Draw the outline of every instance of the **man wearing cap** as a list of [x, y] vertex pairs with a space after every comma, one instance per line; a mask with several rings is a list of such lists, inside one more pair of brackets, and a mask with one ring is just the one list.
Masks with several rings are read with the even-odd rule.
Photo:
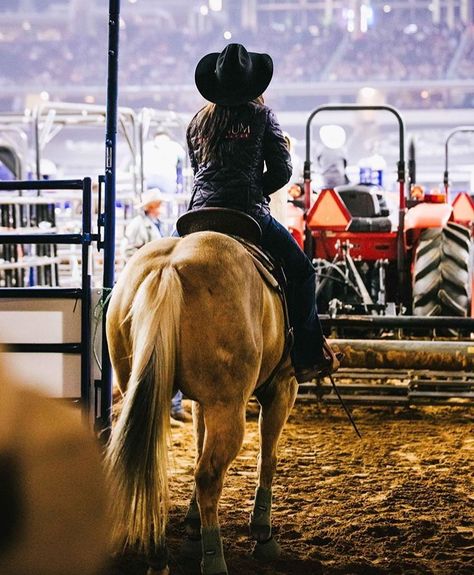
[[[125, 261], [129, 259], [137, 250], [149, 242], [163, 237], [160, 219], [162, 204], [166, 199], [158, 189], [151, 189], [144, 193], [141, 200], [136, 207], [141, 211], [130, 222], [126, 228], [124, 237], [122, 241], [122, 251]], [[182, 425], [182, 422], [188, 422], [192, 420], [191, 416], [184, 408], [182, 402], [183, 396], [180, 390], [173, 396], [171, 408], [172, 425], [177, 426]]]
[[144, 193], [140, 202], [136, 204], [136, 208], [140, 211], [129, 223], [126, 227], [122, 245], [122, 251], [125, 260], [128, 260], [136, 251], [147, 243], [151, 241], [162, 237], [160, 219], [162, 204], [165, 199], [159, 189], [151, 189]]

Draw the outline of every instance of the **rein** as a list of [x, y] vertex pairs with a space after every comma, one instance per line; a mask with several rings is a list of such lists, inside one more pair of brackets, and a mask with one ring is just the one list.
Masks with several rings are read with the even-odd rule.
[[362, 438], [361, 433], [360, 433], [351, 413], [349, 409], [343, 400], [342, 396], [341, 396], [333, 378], [332, 374], [327, 374], [333, 387], [336, 394], [343, 408], [351, 423], [353, 428], [361, 440]]

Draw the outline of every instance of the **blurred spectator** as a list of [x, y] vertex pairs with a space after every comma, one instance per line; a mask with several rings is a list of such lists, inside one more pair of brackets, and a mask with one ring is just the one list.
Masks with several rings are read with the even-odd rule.
[[143, 147], [143, 167], [145, 180], [148, 188], [158, 188], [165, 194], [172, 194], [177, 192], [179, 183], [182, 185], [182, 169], [186, 157], [186, 153], [182, 145], [171, 139], [167, 132], [159, 131], [155, 133], [153, 140], [145, 143]]
[[15, 179], [15, 177], [12, 171], [0, 160], [0, 180], [11, 180]]
[[323, 182], [323, 187], [328, 188], [333, 188], [337, 186], [349, 183], [349, 180], [346, 174], [347, 161], [342, 150], [340, 149], [332, 149], [328, 147], [324, 147], [317, 158], [320, 169]]
[[97, 575], [105, 564], [108, 548], [107, 489], [98, 446], [92, 436], [83, 425], [77, 410], [45, 397], [16, 381], [11, 369], [5, 363], [4, 354], [0, 351], [0, 574], [7, 575], [39, 574], [44, 575]]
[[121, 247], [124, 260], [128, 260], [137, 250], [149, 242], [162, 237], [160, 217], [163, 201], [166, 201], [160, 190], [155, 188], [149, 190], [144, 193], [141, 200], [136, 206], [139, 213], [130, 221], [126, 227]]
[[[136, 206], [139, 212], [127, 225], [121, 247], [123, 256], [125, 261], [129, 259], [135, 252], [146, 244], [162, 237], [160, 217], [163, 202], [167, 200], [158, 188], [148, 190], [143, 194], [142, 199]], [[172, 424], [192, 421], [192, 417], [185, 409], [182, 402], [183, 398], [182, 392], [178, 390], [176, 394], [172, 398], [171, 411]]]
[[[279, 85], [293, 83], [385, 80], [390, 81], [446, 79], [451, 78], [472, 78], [474, 74], [474, 50], [473, 31], [458, 21], [450, 28], [444, 24], [434, 24], [429, 10], [404, 10], [395, 8], [387, 15], [378, 10], [373, 25], [364, 33], [348, 32], [339, 22], [323, 26], [315, 20], [305, 26], [289, 23], [261, 22], [257, 33], [239, 28], [237, 21], [233, 22], [232, 41], [243, 43], [253, 50], [271, 52], [278, 71]], [[21, 33], [2, 43], [2, 58], [0, 62], [0, 78], [4, 86], [29, 85], [33, 91], [51, 90], [64, 85], [85, 87], [105, 85], [107, 70], [107, 44], [105, 35], [95, 35], [93, 43], [87, 35], [51, 25], [47, 35]], [[196, 63], [196, 54], [222, 50], [225, 43], [218, 26], [200, 34], [185, 27], [163, 29], [157, 38], [156, 27], [129, 19], [121, 34], [119, 81], [122, 86], [153, 87], [157, 85], [170, 87], [188, 84]], [[184, 112], [196, 109], [199, 99], [194, 91], [187, 93], [178, 89], [174, 92], [164, 91], [148, 97], [154, 101], [139, 104]], [[413, 92], [410, 107], [426, 107], [431, 104], [419, 93]], [[398, 96], [395, 89], [388, 96], [388, 102], [397, 105]], [[460, 41], [464, 34], [468, 36], [466, 44]], [[445, 100], [436, 103], [437, 108], [446, 104]], [[134, 94], [135, 102], [141, 96]]]

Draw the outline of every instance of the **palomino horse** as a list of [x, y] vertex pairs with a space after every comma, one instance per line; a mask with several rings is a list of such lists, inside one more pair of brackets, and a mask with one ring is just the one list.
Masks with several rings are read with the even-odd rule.
[[233, 238], [217, 232], [196, 232], [181, 238], [164, 238], [147, 244], [130, 259], [113, 290], [107, 317], [107, 335], [116, 381], [125, 394], [123, 408], [113, 429], [108, 451], [109, 474], [114, 484], [114, 540], [119, 549], [133, 549], [151, 557], [163, 543], [168, 510], [167, 454], [171, 396], [177, 386], [192, 400], [196, 441], [195, 488], [185, 519], [189, 547], [198, 539], [202, 573], [208, 575], [227, 574], [218, 519], [218, 507], [226, 471], [238, 454], [244, 439], [246, 406], [254, 391], [261, 405], [260, 420], [261, 445], [258, 466], [258, 485], [250, 521], [250, 533], [257, 542], [253, 554], [264, 559], [276, 558], [280, 549], [271, 535], [271, 489], [277, 462], [277, 446], [281, 432], [295, 400], [297, 385], [289, 357], [273, 374], [284, 352], [285, 338], [284, 314], [278, 294], [262, 278], [245, 248]]

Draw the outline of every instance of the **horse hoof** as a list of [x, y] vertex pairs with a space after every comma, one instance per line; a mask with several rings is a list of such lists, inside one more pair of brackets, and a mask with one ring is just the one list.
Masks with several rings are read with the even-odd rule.
[[196, 539], [200, 538], [201, 528], [201, 522], [199, 518], [186, 518], [184, 522], [184, 526], [186, 535], [192, 539]]
[[167, 565], [165, 568], [161, 570], [157, 570], [151, 567], [148, 568], [147, 573], [146, 575], [168, 575], [171, 573]]
[[268, 541], [264, 542], [256, 542], [251, 556], [260, 561], [272, 561], [276, 559], [280, 556], [281, 552], [281, 548], [279, 544], [275, 539], [276, 538], [271, 537]]
[[271, 537], [271, 526], [263, 524], [254, 524], [250, 523], [250, 536], [258, 542], [262, 542], [263, 543], [269, 541]]
[[201, 575], [229, 575], [227, 568], [223, 571], [222, 568], [219, 568], [218, 572], [212, 569], [206, 569], [201, 563]]
[[202, 555], [202, 546], [201, 539], [190, 539], [186, 538], [181, 546], [181, 555], [186, 558], [195, 559], [200, 559]]

